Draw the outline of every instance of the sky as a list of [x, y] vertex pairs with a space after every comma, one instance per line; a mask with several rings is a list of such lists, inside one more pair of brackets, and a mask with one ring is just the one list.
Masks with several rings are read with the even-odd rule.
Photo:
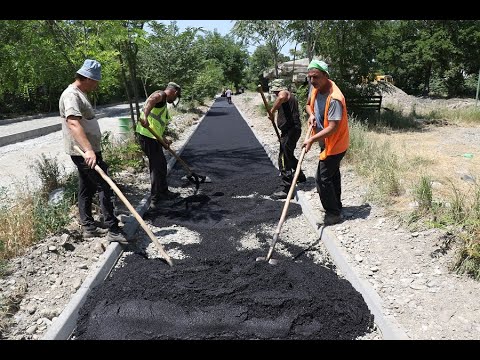
[[[211, 31], [215, 30], [222, 35], [227, 35], [233, 27], [235, 20], [161, 20], [162, 23], [168, 24], [172, 21], [176, 21], [177, 25], [182, 32], [187, 27], [202, 27], [206, 30]], [[294, 44], [289, 43], [284, 46], [282, 53], [290, 57], [289, 50], [294, 48]], [[248, 49], [249, 53], [252, 54], [257, 46], [249, 46]]]

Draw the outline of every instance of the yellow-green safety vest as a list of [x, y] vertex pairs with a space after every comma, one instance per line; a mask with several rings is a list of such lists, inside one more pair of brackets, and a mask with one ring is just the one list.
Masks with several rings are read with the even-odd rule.
[[[152, 109], [147, 119], [150, 127], [155, 131], [158, 136], [162, 137], [167, 125], [171, 119], [168, 110], [166, 102], [165, 105], [159, 108], [155, 107]], [[140, 121], [138, 121], [136, 127], [136, 132], [147, 137], [155, 139], [155, 137], [147, 128], [143, 127]], [[144, 119], [145, 117], [143, 108], [140, 115], [141, 119]]]

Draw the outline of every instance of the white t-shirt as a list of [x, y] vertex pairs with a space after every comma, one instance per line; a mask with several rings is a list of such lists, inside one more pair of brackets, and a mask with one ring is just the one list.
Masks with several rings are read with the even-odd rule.
[[99, 125], [95, 115], [94, 110], [87, 97], [79, 88], [71, 84], [64, 90], [59, 101], [59, 110], [61, 119], [65, 153], [72, 155], [81, 156], [74, 148], [74, 145], [79, 145], [74, 139], [70, 132], [66, 120], [68, 116], [81, 116], [82, 120], [79, 120], [92, 147], [95, 152], [101, 152], [101, 133]]
[[232, 93], [233, 92], [229, 89], [227, 89], [225, 93], [226, 95], [226, 97], [231, 97]]

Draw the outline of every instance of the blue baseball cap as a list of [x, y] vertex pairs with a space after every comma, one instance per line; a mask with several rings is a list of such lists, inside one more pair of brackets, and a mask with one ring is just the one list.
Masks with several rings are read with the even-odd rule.
[[100, 81], [101, 79], [101, 65], [98, 61], [90, 59], [87, 59], [82, 66], [77, 72], [79, 74], [86, 77], [96, 81]]

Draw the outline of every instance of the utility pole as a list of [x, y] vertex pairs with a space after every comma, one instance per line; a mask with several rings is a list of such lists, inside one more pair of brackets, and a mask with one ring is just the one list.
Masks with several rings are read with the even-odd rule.
[[296, 54], [296, 50], [298, 42], [296, 42], [294, 50], [293, 64], [292, 71], [292, 83], [294, 83], [295, 77], [294, 70], [295, 72], [295, 66]]

